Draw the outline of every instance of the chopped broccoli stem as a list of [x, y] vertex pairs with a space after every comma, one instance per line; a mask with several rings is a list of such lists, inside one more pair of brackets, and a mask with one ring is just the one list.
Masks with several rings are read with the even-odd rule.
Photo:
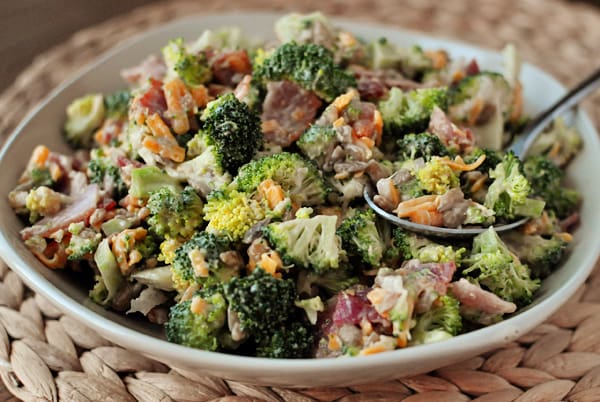
[[89, 148], [93, 142], [93, 136], [94, 130], [100, 126], [105, 116], [105, 110], [103, 98], [102, 94], [91, 94], [75, 100], [66, 108], [67, 120], [64, 127], [66, 140], [73, 148]]
[[131, 171], [131, 184], [129, 190], [129, 194], [138, 198], [148, 198], [152, 192], [159, 190], [165, 186], [175, 192], [181, 191], [181, 187], [177, 181], [177, 180], [171, 177], [157, 167], [153, 166], [143, 166], [145, 167], [136, 168]]

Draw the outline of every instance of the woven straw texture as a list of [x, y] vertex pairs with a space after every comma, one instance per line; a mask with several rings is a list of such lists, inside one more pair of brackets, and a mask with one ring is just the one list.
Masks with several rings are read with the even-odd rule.
[[[71, 318], [66, 316], [26, 288], [18, 277], [0, 262], [0, 376], [6, 388], [0, 387], [0, 402], [14, 400], [13, 395], [25, 401], [208, 401], [369, 401], [373, 400], [410, 401], [600, 401], [600, 266], [570, 301], [547, 322], [517, 341], [489, 353], [431, 373], [384, 383], [363, 385], [359, 387], [295, 390], [252, 386], [175, 370], [109, 343]], [[600, 64], [600, 11], [583, 4], [538, 0], [500, 2], [495, 0], [456, 0], [440, 2], [433, 0], [390, 1], [386, 0], [358, 0], [330, 1], [305, 0], [293, 8], [300, 11], [321, 10], [325, 13], [407, 28], [460, 39], [498, 49], [508, 42], [517, 42], [525, 60], [540, 65], [569, 86]], [[215, 0], [210, 2], [176, 1], [149, 6], [80, 32], [61, 45], [39, 56], [0, 97], [0, 133], [4, 139], [30, 109], [53, 88], [76, 70], [122, 40], [164, 22], [191, 14], [246, 9], [288, 10], [292, 7], [269, 0]], [[600, 93], [586, 102], [587, 110], [600, 127]]]

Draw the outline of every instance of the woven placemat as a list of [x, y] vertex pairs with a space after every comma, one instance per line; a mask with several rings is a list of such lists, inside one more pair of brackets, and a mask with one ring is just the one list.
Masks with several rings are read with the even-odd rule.
[[[441, 401], [600, 401], [600, 265], [569, 302], [548, 321], [517, 341], [491, 352], [431, 373], [389, 382], [354, 387], [295, 390], [247, 385], [176, 370], [111, 344], [27, 289], [16, 275], [0, 262], [0, 375], [7, 389], [0, 387], [0, 402], [14, 400], [12, 395], [27, 401], [49, 400], [72, 401], [200, 401], [209, 400], [232, 401], [335, 401], [368, 401], [372, 400]], [[526, 61], [539, 65], [570, 85], [599, 65], [600, 12], [589, 5], [559, 1], [532, 0], [503, 2], [494, 0], [412, 0], [408, 1], [368, 0], [321, 1], [305, 0], [293, 8], [300, 11], [321, 10], [328, 14], [378, 22], [460, 39], [498, 49], [508, 42], [517, 43]], [[0, 132], [4, 139], [29, 109], [53, 88], [80, 67], [123, 39], [167, 21], [192, 14], [244, 9], [287, 10], [291, 7], [271, 0], [215, 0], [210, 2], [190, 1], [172, 1], [148, 6], [79, 32], [66, 42], [39, 56], [0, 97]], [[600, 93], [585, 105], [596, 124], [600, 127]]]

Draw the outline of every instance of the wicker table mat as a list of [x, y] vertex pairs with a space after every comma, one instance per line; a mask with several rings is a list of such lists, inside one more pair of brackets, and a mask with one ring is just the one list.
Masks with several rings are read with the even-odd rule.
[[[347, 388], [294, 390], [255, 386], [175, 370], [109, 343], [71, 318], [63, 315], [39, 296], [26, 289], [17, 275], [0, 262], [0, 376], [7, 388], [0, 387], [0, 402], [14, 400], [13, 395], [23, 400], [100, 401], [195, 401], [203, 400], [238, 401], [264, 400], [269, 401], [363, 401], [378, 400], [437, 401], [600, 401], [600, 265], [571, 300], [548, 321], [517, 341], [491, 352], [434, 372], [390, 382]], [[440, 2], [433, 0], [390, 1], [386, 0], [357, 0], [333, 1], [305, 0], [294, 9], [301, 11], [321, 10], [329, 14], [378, 22], [460, 39], [498, 49], [508, 42], [516, 42], [526, 61], [533, 62], [554, 74], [569, 86], [600, 65], [600, 11], [588, 5], [554, 0], [499, 1], [493, 0], [456, 0]], [[167, 21], [195, 13], [245, 9], [287, 10], [291, 7], [272, 0], [214, 0], [210, 2], [175, 1], [148, 6], [79, 32], [66, 42], [39, 56], [0, 97], [0, 133], [4, 139], [29, 109], [59, 83], [83, 65], [123, 39]], [[600, 93], [585, 104], [596, 124], [600, 127]]]

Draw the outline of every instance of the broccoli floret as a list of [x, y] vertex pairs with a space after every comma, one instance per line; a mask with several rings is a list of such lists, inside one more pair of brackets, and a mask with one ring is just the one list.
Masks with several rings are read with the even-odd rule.
[[309, 14], [303, 14], [293, 13], [287, 14], [277, 20], [274, 26], [275, 32], [280, 42], [283, 43], [295, 41], [300, 44], [313, 43], [325, 46], [332, 51], [334, 51], [336, 36], [335, 29], [327, 17], [320, 12], [314, 12]]
[[378, 267], [381, 261], [384, 249], [383, 244], [378, 232], [375, 221], [376, 217], [374, 212], [370, 209], [366, 210], [352, 210], [342, 222], [337, 231], [342, 241], [342, 246], [350, 256], [354, 256], [358, 258], [363, 262], [373, 267]]
[[178, 164], [173, 175], [185, 180], [203, 196], [206, 197], [211, 191], [223, 188], [230, 183], [232, 179], [231, 175], [218, 164], [219, 156], [217, 152], [217, 147], [212, 143], [206, 133], [200, 132], [193, 137], [188, 143], [188, 157], [194, 157], [182, 163]]
[[296, 308], [294, 304], [296, 298], [295, 283], [290, 279], [278, 279], [267, 273], [258, 266], [250, 275], [242, 278], [234, 278], [224, 285], [225, 296], [231, 310], [237, 313], [242, 331], [253, 336], [260, 341], [269, 339], [290, 317]]
[[91, 259], [102, 239], [102, 235], [92, 229], [83, 227], [83, 222], [69, 225], [68, 230], [71, 234], [68, 246], [65, 250], [68, 260], [84, 260]]
[[424, 344], [436, 342], [451, 338], [459, 334], [462, 329], [462, 319], [460, 313], [460, 308], [458, 300], [448, 294], [440, 297], [437, 303], [428, 311], [417, 317], [417, 322], [415, 326], [411, 331], [412, 344]]
[[476, 225], [489, 226], [495, 222], [495, 212], [491, 209], [487, 208], [484, 206], [476, 202], [471, 202], [466, 211], [466, 218], [463, 223], [466, 225]]
[[202, 201], [198, 195], [192, 187], [187, 187], [180, 192], [174, 191], [167, 187], [165, 187], [151, 193], [149, 200], [147, 205], [151, 214], [147, 221], [149, 225], [151, 232], [161, 237], [182, 238], [188, 238], [202, 225]]
[[359, 279], [351, 270], [345, 269], [338, 269], [334, 270], [329, 270], [322, 274], [318, 274], [313, 271], [306, 270], [302, 270], [298, 276], [297, 285], [298, 283], [298, 293], [311, 296], [317, 293], [317, 287], [324, 290], [329, 295], [334, 295], [350, 287], [359, 283]]
[[276, 81], [287, 80], [292, 81], [307, 90], [314, 91], [316, 95], [328, 102], [332, 101], [338, 96], [346, 92], [349, 87], [356, 87], [356, 82], [353, 76], [345, 72], [334, 63], [332, 52], [321, 45], [313, 44], [298, 44], [294, 42], [288, 42], [278, 47], [260, 63], [255, 63], [254, 79], [264, 84], [268, 81]]
[[255, 224], [266, 217], [268, 211], [266, 205], [250, 197], [250, 195], [236, 190], [231, 190], [223, 191], [219, 190], [211, 193], [208, 197], [206, 205], [204, 206], [205, 220], [209, 222], [206, 230], [213, 233], [226, 236], [232, 241], [237, 241], [243, 238], [244, 234]]
[[434, 156], [450, 156], [451, 154], [446, 146], [445, 147], [439, 138], [435, 135], [426, 132], [419, 134], [409, 134], [397, 141], [398, 149], [398, 155], [400, 160], [416, 159], [422, 157], [425, 161], [429, 161]]
[[434, 66], [431, 59], [426, 56], [422, 48], [418, 46], [414, 46], [406, 48], [398, 47], [391, 43], [385, 38], [381, 38], [368, 44], [368, 51], [370, 59], [369, 63], [372, 68], [377, 70], [382, 69], [397, 69], [402, 71], [404, 75], [410, 78], [414, 78], [423, 73]]
[[91, 94], [75, 100], [66, 108], [67, 120], [64, 127], [66, 141], [74, 148], [88, 148], [92, 145], [94, 130], [100, 126], [105, 116], [105, 110], [103, 96], [100, 94]]
[[36, 188], [42, 186], [53, 188], [56, 183], [56, 181], [52, 178], [52, 174], [48, 168], [34, 168], [29, 172], [29, 176], [32, 184], [32, 188]]
[[330, 156], [333, 150], [338, 143], [336, 131], [332, 126], [328, 126], [312, 124], [301, 136], [296, 143], [297, 145], [305, 156], [316, 163], [322, 169], [326, 161]]
[[128, 116], [129, 103], [131, 98], [131, 93], [127, 90], [121, 90], [105, 96], [104, 99], [104, 105], [106, 113], [106, 117], [115, 119], [120, 120], [127, 120]]
[[29, 219], [31, 223], [35, 222], [41, 217], [49, 216], [58, 213], [66, 202], [70, 201], [69, 197], [44, 186], [42, 186], [31, 189], [27, 195], [25, 201], [25, 206], [29, 214]]
[[249, 162], [263, 143], [263, 137], [259, 116], [244, 103], [238, 100], [232, 92], [221, 96], [213, 101], [209, 102], [201, 117], [203, 123], [202, 132], [206, 133], [208, 145], [213, 145], [217, 160], [217, 164], [223, 169], [233, 174], [237, 173], [239, 167]]
[[550, 238], [545, 238], [539, 235], [526, 235], [518, 231], [512, 231], [502, 236], [502, 239], [513, 253], [514, 252], [518, 258], [530, 268], [532, 277], [543, 279], [549, 275], [556, 268], [565, 253], [568, 243], [559, 236], [555, 235]]
[[331, 269], [336, 269], [340, 267], [340, 259], [346, 257], [341, 245], [341, 240], [336, 233], [337, 216], [319, 215], [312, 218], [295, 219], [279, 223], [271, 223], [263, 228], [263, 232], [267, 240], [282, 256], [284, 263], [310, 268], [319, 273], [325, 272]]
[[508, 152], [504, 157], [501, 163], [498, 164], [495, 169], [489, 172], [490, 176], [494, 180], [489, 187], [485, 198], [484, 205], [486, 208], [493, 209], [497, 217], [508, 219], [513, 219], [517, 216], [536, 217], [542, 213], [544, 206], [544, 202], [540, 200], [536, 200], [526, 197], [529, 195], [531, 187], [529, 182], [522, 172], [522, 166], [520, 161], [512, 152]]
[[529, 268], [520, 261], [516, 255], [512, 253], [499, 237], [492, 227], [477, 236], [473, 239], [472, 253], [464, 261], [468, 267], [463, 270], [463, 274], [475, 282], [486, 287], [502, 299], [512, 302], [526, 304], [530, 302], [534, 292], [540, 287], [540, 280], [531, 278]]
[[325, 201], [328, 189], [318, 169], [299, 155], [294, 153], [284, 152], [264, 157], [247, 164], [240, 169], [235, 181], [238, 191], [254, 192], [264, 180], [271, 179], [282, 187], [289, 194], [290, 198], [300, 205], [316, 205], [321, 204]]
[[385, 132], [392, 135], [397, 138], [405, 134], [422, 132], [428, 127], [430, 116], [435, 105], [444, 110], [447, 108], [447, 88], [432, 88], [418, 89], [413, 91], [405, 92], [395, 87], [390, 90], [388, 99], [379, 102], [379, 109], [383, 118]]
[[400, 228], [394, 228], [392, 235], [391, 244], [386, 251], [385, 256], [386, 262], [391, 265], [397, 265], [403, 261], [413, 259], [417, 259], [424, 263], [455, 262], [457, 265], [461, 263], [463, 254], [467, 251], [464, 247], [455, 249], [451, 246], [447, 246], [433, 242], [427, 238], [406, 231]]
[[208, 50], [224, 50], [247, 49], [253, 45], [239, 27], [226, 27], [218, 30], [205, 30], [197, 40], [188, 46], [188, 51], [193, 53]]
[[219, 349], [219, 334], [224, 326], [226, 321], [227, 313], [227, 302], [221, 293], [216, 290], [208, 289], [204, 289], [195, 295], [191, 299], [177, 304], [172, 307], [169, 314], [169, 318], [165, 326], [167, 340], [176, 343], [190, 347], [213, 351]]
[[475, 163], [481, 155], [485, 155], [485, 159], [476, 170], [482, 172], [480, 173], [488, 174], [490, 170], [494, 170], [497, 165], [502, 162], [503, 156], [502, 151], [496, 151], [486, 148], [475, 148], [472, 153], [464, 158], [466, 164]]
[[415, 173], [418, 180], [420, 187], [427, 192], [431, 194], [437, 194], [441, 195], [446, 193], [450, 189], [459, 186], [460, 182], [458, 176], [448, 164], [444, 163], [442, 158], [434, 156], [430, 161], [425, 163], [426, 164]]
[[278, 358], [305, 358], [310, 357], [310, 353], [313, 347], [314, 341], [314, 335], [312, 329], [307, 325], [301, 322], [291, 322], [286, 326], [278, 328], [268, 337], [261, 342], [256, 350], [257, 357]]
[[576, 128], [567, 126], [562, 118], [557, 118], [554, 122], [551, 128], [540, 134], [530, 149], [528, 155], [536, 156], [537, 155], [543, 155], [547, 157], [558, 166], [562, 167], [568, 163], [582, 147], [582, 140], [580, 135]]
[[211, 69], [204, 53], [199, 53], [195, 55], [188, 53], [183, 42], [182, 37], [169, 42], [162, 50], [163, 56], [168, 69], [168, 74], [172, 76], [179, 76], [186, 85], [197, 86], [208, 82], [212, 77]]
[[549, 159], [543, 156], [534, 156], [526, 160], [523, 167], [525, 175], [530, 182], [533, 195], [537, 196], [544, 200], [546, 204], [546, 209], [554, 212], [560, 218], [565, 218], [576, 209], [580, 200], [580, 194], [575, 190], [562, 187], [561, 183], [565, 173]]
[[101, 185], [103, 189], [107, 191], [114, 199], [118, 200], [122, 198], [127, 194], [128, 190], [127, 186], [122, 178], [120, 168], [111, 161], [110, 157], [102, 156], [101, 152], [92, 152], [92, 158], [88, 164], [87, 173], [90, 183], [95, 183]]
[[181, 187], [176, 179], [171, 177], [156, 166], [143, 166], [145, 167], [136, 168], [131, 171], [131, 184], [129, 190], [129, 195], [139, 198], [148, 198], [151, 193], [166, 187], [167, 188], [176, 193], [181, 191]]
[[236, 268], [226, 265], [220, 258], [221, 254], [231, 250], [231, 242], [226, 238], [202, 231], [195, 234], [192, 238], [176, 249], [175, 256], [171, 265], [171, 269], [174, 283], [177, 290], [183, 291], [191, 285], [195, 283], [203, 286], [212, 285], [218, 283], [224, 283], [238, 274]]

